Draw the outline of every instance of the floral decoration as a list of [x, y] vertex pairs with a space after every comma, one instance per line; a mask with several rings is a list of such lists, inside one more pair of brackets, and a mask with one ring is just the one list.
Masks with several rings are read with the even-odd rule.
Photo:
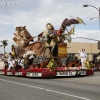
[[56, 66], [57, 68], [57, 63], [55, 62], [53, 58], [49, 61], [49, 62], [47, 66], [47, 67], [50, 71], [55, 70]]

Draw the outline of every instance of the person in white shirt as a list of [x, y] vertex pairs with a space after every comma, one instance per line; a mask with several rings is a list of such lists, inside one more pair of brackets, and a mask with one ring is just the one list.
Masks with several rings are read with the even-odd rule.
[[11, 62], [12, 57], [13, 57], [11, 53], [12, 52], [9, 52], [7, 58], [8, 64], [10, 60]]
[[85, 53], [85, 49], [82, 49], [82, 51], [79, 51], [79, 55], [81, 58], [81, 65], [84, 66], [84, 62], [87, 60], [87, 56], [88, 58], [86, 51]]
[[11, 68], [15, 68], [15, 61], [13, 57], [12, 57], [10, 61], [9, 60], [8, 70], [7, 68], [8, 72]]
[[22, 68], [23, 70], [24, 66], [24, 59], [22, 55], [20, 58], [19, 64]]
[[12, 55], [10, 51], [7, 56], [8, 68], [10, 70], [9, 68], [10, 62], [12, 58]]

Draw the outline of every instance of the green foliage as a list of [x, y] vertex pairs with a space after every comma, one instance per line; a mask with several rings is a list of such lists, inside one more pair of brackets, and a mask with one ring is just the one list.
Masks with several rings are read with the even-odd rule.
[[8, 44], [7, 41], [9, 40], [4, 40], [0, 41], [2, 44], [1, 46], [0, 44], [0, 47], [3, 47], [4, 49], [4, 55], [5, 53], [5, 48]]

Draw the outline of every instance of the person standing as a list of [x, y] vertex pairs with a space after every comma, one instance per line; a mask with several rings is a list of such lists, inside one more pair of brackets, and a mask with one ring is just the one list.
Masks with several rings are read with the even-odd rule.
[[85, 49], [82, 49], [82, 51], [79, 51], [79, 55], [81, 58], [81, 65], [84, 66], [84, 62], [87, 60], [87, 56], [88, 58], [86, 51], [85, 53]]

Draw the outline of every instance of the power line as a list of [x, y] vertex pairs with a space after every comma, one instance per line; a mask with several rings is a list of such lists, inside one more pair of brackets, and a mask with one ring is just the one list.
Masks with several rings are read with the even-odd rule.
[[82, 37], [78, 37], [74, 38], [71, 39], [75, 39], [80, 38], [84, 39], [96, 41], [100, 41], [100, 40], [93, 39]]

